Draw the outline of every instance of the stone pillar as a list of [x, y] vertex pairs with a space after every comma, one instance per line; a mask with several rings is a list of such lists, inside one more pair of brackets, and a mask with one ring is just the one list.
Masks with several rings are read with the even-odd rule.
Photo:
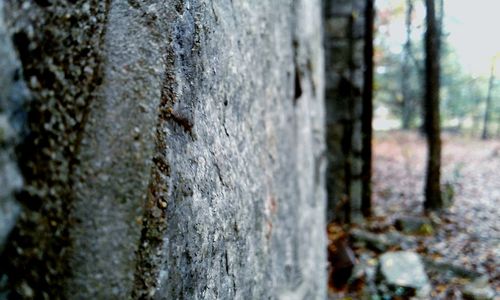
[[325, 24], [326, 80], [326, 92], [328, 164], [327, 170], [328, 220], [336, 219], [342, 222], [355, 222], [361, 220], [362, 186], [362, 149], [363, 145], [362, 136], [363, 91], [364, 85], [364, 56], [365, 20], [364, 16], [366, 0], [325, 0], [324, 4]]

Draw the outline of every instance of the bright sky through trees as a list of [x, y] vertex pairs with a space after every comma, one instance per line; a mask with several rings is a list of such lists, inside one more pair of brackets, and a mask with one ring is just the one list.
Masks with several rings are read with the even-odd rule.
[[496, 0], [449, 0], [444, 2], [446, 3], [446, 13], [449, 15], [446, 20], [447, 32], [449, 32], [449, 41], [456, 49], [462, 64], [469, 70], [476, 75], [488, 75], [490, 70], [491, 60], [493, 56], [500, 54], [500, 39], [498, 39], [498, 31], [500, 27], [500, 19], [498, 15], [500, 11], [500, 1]]
[[[454, 48], [463, 67], [474, 75], [488, 76], [490, 71], [491, 63], [492, 58], [496, 55], [500, 55], [500, 39], [498, 39], [498, 31], [500, 28], [500, 18], [497, 16], [500, 11], [500, 0], [445, 0], [445, 31], [448, 35], [448, 43]], [[385, 37], [391, 39], [386, 42], [390, 45], [391, 51], [399, 52], [405, 39], [404, 14], [405, 4], [406, 0], [377, 0], [376, 2], [381, 14], [386, 8], [398, 14], [391, 16], [391, 23], [386, 26], [382, 26], [378, 30], [388, 31], [389, 35]], [[422, 34], [424, 29], [422, 23], [425, 16], [425, 12], [422, 1], [415, 0], [415, 14], [413, 23], [415, 27], [413, 34], [417, 36]], [[497, 66], [497, 75], [499, 74], [500, 68]], [[500, 57], [496, 62], [500, 62]]]

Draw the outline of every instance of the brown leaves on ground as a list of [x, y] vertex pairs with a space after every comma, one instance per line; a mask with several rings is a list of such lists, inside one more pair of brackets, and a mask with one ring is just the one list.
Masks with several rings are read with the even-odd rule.
[[[500, 157], [499, 153], [500, 141], [496, 140], [487, 141], [453, 136], [443, 136], [442, 183], [446, 183], [453, 188], [453, 204], [448, 210], [438, 216], [440, 225], [432, 236], [421, 238], [419, 251], [432, 257], [439, 257], [482, 274], [487, 274], [494, 288], [500, 290]], [[378, 133], [374, 142], [374, 211], [377, 216], [391, 219], [400, 214], [421, 214], [427, 154], [425, 139], [415, 133], [394, 131]], [[431, 276], [436, 285], [436, 290], [442, 291], [444, 282]]]
[[[461, 299], [461, 289], [478, 275], [488, 275], [491, 286], [500, 294], [500, 140], [483, 141], [454, 136], [444, 136], [443, 138], [442, 177], [444, 189], [452, 189], [453, 201], [451, 206], [442, 213], [428, 216], [433, 225], [432, 231], [428, 234], [402, 235], [408, 237], [411, 242], [405, 245], [401, 244], [389, 245], [386, 251], [403, 249], [420, 253], [430, 264], [427, 269], [433, 288], [432, 299]], [[423, 196], [427, 150], [425, 139], [417, 133], [411, 132], [392, 131], [375, 134], [374, 147], [373, 200], [374, 215], [358, 227], [368, 232], [389, 236], [395, 233], [394, 221], [401, 216], [423, 216]], [[350, 230], [330, 223], [328, 230], [330, 242], [330, 280], [336, 269], [333, 265], [338, 255], [339, 248], [352, 247], [356, 256], [358, 264], [374, 265], [380, 252], [366, 245], [361, 247], [352, 242], [354, 237], [348, 234]], [[365, 287], [345, 287], [330, 295], [330, 299], [362, 299], [360, 292], [367, 287], [365, 283]], [[340, 276], [349, 276], [341, 271]], [[330, 281], [330, 287], [335, 285]]]

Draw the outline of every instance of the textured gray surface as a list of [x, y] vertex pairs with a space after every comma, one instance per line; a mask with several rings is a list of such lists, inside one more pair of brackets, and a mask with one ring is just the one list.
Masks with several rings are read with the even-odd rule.
[[[323, 60], [320, 0], [247, 1], [243, 0], [205, 1], [176, 0], [156, 1], [83, 1], [73, 4], [66, 1], [7, 2], [8, 26], [20, 54], [26, 79], [35, 99], [30, 108], [30, 137], [24, 145], [37, 151], [22, 155], [27, 181], [22, 203], [40, 202], [37, 206], [30, 205], [18, 224], [7, 250], [10, 260], [6, 269], [11, 278], [13, 292], [27, 298], [31, 295], [83, 299], [143, 298], [166, 299], [325, 299], [325, 212], [324, 173]], [[22, 267], [28, 267], [28, 272], [15, 272]], [[28, 225], [39, 223], [35, 230]]]
[[[170, 138], [157, 155], [168, 165], [168, 174], [159, 173], [159, 182], [165, 186], [166, 210], [158, 218], [166, 218], [166, 229], [155, 246], [160, 255], [150, 258], [156, 267], [148, 273], [159, 280], [139, 288], [160, 298], [225, 298], [230, 299], [278, 297], [282, 294], [302, 290], [311, 297], [321, 297], [325, 290], [323, 284], [323, 199], [321, 175], [322, 129], [320, 24], [318, 4], [313, 2], [297, 2], [293, 8], [290, 1], [261, 1], [250, 4], [246, 1], [185, 4], [178, 15], [174, 15], [169, 29], [172, 37], [168, 58], [174, 66], [167, 66], [167, 90], [163, 90], [162, 109], [167, 110], [165, 118], [160, 117], [159, 131]], [[295, 100], [295, 70], [301, 82], [302, 95]], [[146, 216], [146, 221], [155, 225], [155, 210], [154, 206]], [[143, 240], [154, 238], [145, 233]], [[163, 196], [157, 196], [156, 202], [161, 202]]]
[[17, 100], [21, 102], [26, 98], [26, 92], [21, 83], [19, 83], [16, 77], [16, 73], [20, 66], [8, 34], [6, 30], [3, 11], [3, 1], [0, 1], [0, 255], [3, 249], [4, 243], [13, 227], [20, 212], [20, 206], [14, 198], [14, 193], [22, 187], [23, 180], [17, 165], [13, 147], [18, 142], [20, 133], [19, 126], [21, 121], [16, 120]]
[[130, 295], [132, 291], [136, 254], [140, 239], [142, 209], [146, 200], [151, 167], [153, 150], [155, 146], [154, 135], [160, 96], [163, 65], [161, 51], [160, 39], [154, 36], [154, 29], [147, 26], [140, 10], [132, 8], [124, 1], [114, 1], [108, 9], [108, 21], [103, 44], [106, 60], [103, 69], [103, 83], [96, 91], [96, 97], [90, 106], [85, 131], [82, 136], [80, 152], [78, 156], [79, 165], [75, 167], [75, 205], [72, 214], [81, 221], [71, 228], [75, 248], [74, 255], [70, 260], [73, 276], [69, 285], [68, 298], [75, 294], [87, 299], [96, 297], [110, 299]]

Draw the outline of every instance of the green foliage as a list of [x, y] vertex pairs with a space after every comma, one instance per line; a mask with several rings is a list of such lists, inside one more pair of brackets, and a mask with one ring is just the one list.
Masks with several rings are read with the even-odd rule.
[[409, 65], [408, 74], [403, 75], [403, 64], [407, 58], [402, 52], [393, 52], [385, 45], [382, 44], [377, 46], [377, 50], [380, 54], [376, 63], [376, 67], [377, 75], [375, 79], [375, 105], [387, 107], [396, 118], [401, 118], [403, 111], [403, 76], [407, 81], [407, 90], [405, 91], [410, 100], [409, 107], [412, 114], [410, 118], [411, 127], [416, 127], [420, 122], [420, 117], [422, 93], [422, 71], [420, 65], [423, 59], [422, 49], [415, 47], [414, 52], [414, 59], [406, 62]]
[[483, 105], [486, 94], [488, 78], [475, 77], [468, 73], [464, 69], [461, 65], [455, 52], [448, 44], [443, 54], [441, 64], [442, 73], [441, 96], [441, 112], [444, 128], [452, 128], [461, 131], [466, 127], [471, 128], [481, 117], [484, 109]]
[[429, 224], [423, 224], [419, 229], [418, 233], [422, 235], [432, 235], [434, 232], [434, 228]]

